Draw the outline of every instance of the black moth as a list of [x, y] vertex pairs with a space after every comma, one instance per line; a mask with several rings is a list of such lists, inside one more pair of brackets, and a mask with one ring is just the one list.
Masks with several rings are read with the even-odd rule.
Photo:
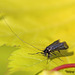
[[[57, 55], [53, 52], [56, 51], [60, 52], [60, 50], [64, 50], [69, 48], [66, 42], [59, 42], [59, 40], [58, 40], [54, 42], [45, 48], [46, 49], [41, 52], [34, 53], [36, 54], [40, 53], [46, 55], [44, 56], [48, 55], [48, 59], [51, 55], [51, 53], [55, 55]], [[38, 49], [39, 50], [41, 49], [36, 48], [36, 47], [30, 44], [25, 41], [24, 41], [13, 31], [9, 25], [6, 21], [5, 18], [4, 20], [6, 24], [12, 32], [12, 34], [13, 32], [15, 36], [17, 36], [17, 37], [19, 39], [24, 43], [29, 44], [27, 45], [33, 46], [31, 47]], [[3, 18], [4, 18], [4, 17], [3, 16]]]
[[54, 51], [58, 51], [60, 54], [60, 50], [64, 50], [69, 48], [66, 42], [59, 42], [59, 40], [58, 40], [54, 42], [45, 48], [44, 52], [43, 50], [45, 57], [48, 53], [48, 59], [51, 55], [52, 52], [54, 55], [55, 55], [57, 54], [53, 53]]
[[46, 57], [50, 58], [51, 56], [51, 54], [53, 54], [58, 57], [62, 62], [64, 60], [62, 60], [53, 52], [58, 51], [60, 54], [60, 50], [64, 50], [69, 48], [66, 42], [59, 42], [59, 40], [57, 40], [51, 44], [45, 48], [46, 49], [41, 52], [37, 52], [36, 54], [40, 53], [46, 55], [44, 56], [49, 55]]

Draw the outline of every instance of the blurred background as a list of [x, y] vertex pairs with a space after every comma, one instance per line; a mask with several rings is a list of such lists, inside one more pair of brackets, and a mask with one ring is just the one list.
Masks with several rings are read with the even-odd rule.
[[[69, 47], [68, 52], [75, 52], [75, 0], [0, 0], [0, 73], [1, 73], [0, 75], [6, 75], [8, 71], [8, 67], [10, 68], [12, 65], [13, 69], [14, 70], [10, 70], [14, 72], [15, 71], [14, 66], [16, 65], [12, 64], [7, 64], [11, 62], [7, 60], [9, 59], [9, 58], [14, 60], [15, 58], [13, 57], [11, 58], [11, 54], [15, 51], [19, 49], [19, 47], [21, 48], [26, 48], [28, 50], [34, 50], [29, 45], [25, 44], [14, 35], [8, 26], [9, 25], [12, 29], [21, 39], [38, 48], [42, 50], [44, 50], [46, 46], [47, 46], [54, 41], [60, 39], [62, 41], [66, 41], [68, 43]], [[65, 58], [64, 56], [63, 60], [66, 61], [63, 63], [75, 63], [75, 55], [70, 56]], [[25, 47], [29, 47], [31, 49], [28, 49]], [[51, 67], [50, 69], [52, 69]], [[23, 69], [22, 71], [24, 71]], [[21, 75], [23, 75], [22, 73]], [[16, 61], [17, 63], [17, 60]], [[61, 66], [61, 63], [60, 64]], [[17, 70], [18, 72], [18, 69]]]

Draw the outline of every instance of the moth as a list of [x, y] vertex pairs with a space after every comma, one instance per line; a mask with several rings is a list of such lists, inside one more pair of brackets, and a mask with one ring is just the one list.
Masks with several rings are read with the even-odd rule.
[[62, 62], [64, 60], [62, 60], [53, 52], [58, 51], [60, 54], [60, 50], [65, 50], [69, 48], [69, 47], [66, 42], [61, 42], [58, 40], [55, 41], [44, 49], [44, 50], [41, 51], [43, 52], [38, 52], [35, 54], [40, 54], [38, 53], [45, 54], [43, 55], [48, 57], [48, 60], [52, 55], [53, 54], [58, 57]]
[[48, 53], [48, 59], [51, 55], [52, 52], [54, 55], [55, 55], [57, 54], [53, 53], [54, 51], [58, 51], [60, 54], [60, 50], [64, 50], [69, 48], [69, 47], [66, 42], [59, 42], [59, 40], [57, 40], [45, 48], [44, 52], [43, 50], [45, 57]]
[[[43, 52], [38, 52], [34, 54], [36, 54], [40, 53], [45, 55], [43, 56], [47, 56], [49, 59], [51, 57], [51, 53], [57, 56], [54, 52], [57, 51], [60, 53], [60, 50], [64, 50], [69, 48], [69, 47], [66, 42], [61, 42], [58, 40], [55, 41], [44, 49], [44, 50], [41, 51]], [[14, 32], [14, 35], [18, 37], [17, 38], [19, 39], [24, 43], [29, 45], [32, 46], [32, 47], [38, 49], [39, 50], [41, 50], [36, 47], [30, 44], [25, 41], [24, 41], [18, 36], [17, 36], [17, 35], [11, 28], [8, 23], [7, 23], [5, 19], [4, 20], [6, 24], [12, 32], [13, 34]], [[60, 57], [59, 59], [61, 60]], [[33, 54], [32, 53], [32, 55], [33, 55]]]

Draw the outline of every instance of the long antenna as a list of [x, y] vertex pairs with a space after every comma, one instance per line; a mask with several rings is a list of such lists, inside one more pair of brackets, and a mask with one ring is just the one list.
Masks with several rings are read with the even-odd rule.
[[[27, 44], [36, 49], [41, 51], [43, 51], [34, 46], [21, 39], [12, 29], [5, 19], [3, 15], [3, 17], [4, 21], [9, 28], [15, 36], [23, 42], [23, 44]], [[61, 61], [64, 61], [60, 59], [56, 54], [51, 52], [53, 54], [58, 57]], [[34, 53], [36, 54], [41, 53], [43, 52], [37, 52], [39, 53]], [[33, 54], [32, 53], [32, 55], [33, 55]]]
[[7, 22], [3, 16], [4, 21], [9, 28], [15, 36], [23, 42], [24, 45], [24, 43], [29, 45], [34, 48], [41, 51], [41, 50], [34, 46], [21, 39], [11, 28]]

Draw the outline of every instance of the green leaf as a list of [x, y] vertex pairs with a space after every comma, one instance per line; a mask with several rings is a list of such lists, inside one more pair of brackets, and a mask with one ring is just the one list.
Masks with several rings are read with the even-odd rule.
[[0, 75], [5, 75], [7, 73], [8, 69], [7, 67], [8, 63], [8, 59], [12, 52], [18, 49], [17, 47], [14, 47], [3, 45], [1, 46], [0, 47]]
[[20, 49], [12, 53], [12, 56], [10, 56], [9, 61], [10, 59], [8, 67], [10, 68], [9, 70], [10, 72], [8, 73], [12, 73], [20, 71], [25, 71], [26, 74], [35, 74], [44, 69], [51, 69], [57, 66], [68, 63], [75, 63], [75, 54], [73, 54], [75, 51], [74, 47], [75, 43], [75, 12], [75, 1], [73, 0], [66, 0], [60, 1], [52, 0], [28, 0], [14, 1], [10, 1], [2, 0], [0, 4], [0, 8], [3, 13], [5, 13], [5, 14], [4, 18], [6, 19], [6, 21], [10, 26], [15, 33], [23, 40], [30, 44], [35, 46], [43, 51], [44, 50], [46, 46], [50, 45], [50, 43], [51, 43], [58, 39], [61, 39], [61, 41], [66, 41], [68, 43], [69, 47], [70, 48], [66, 51], [61, 51], [62, 55], [57, 52], [54, 52], [65, 62], [60, 61], [57, 57], [53, 55], [54, 56], [50, 59], [48, 65], [47, 62], [47, 56], [46, 58], [43, 54], [39, 54], [31, 55], [28, 53], [35, 53], [39, 52], [39, 51], [26, 44], [24, 44], [14, 35], [6, 24], [3, 18], [2, 20], [1, 18], [0, 25], [0, 45], [6, 44], [8, 47], [8, 45], [12, 46], [15, 45], [19, 45], [21, 46]]

